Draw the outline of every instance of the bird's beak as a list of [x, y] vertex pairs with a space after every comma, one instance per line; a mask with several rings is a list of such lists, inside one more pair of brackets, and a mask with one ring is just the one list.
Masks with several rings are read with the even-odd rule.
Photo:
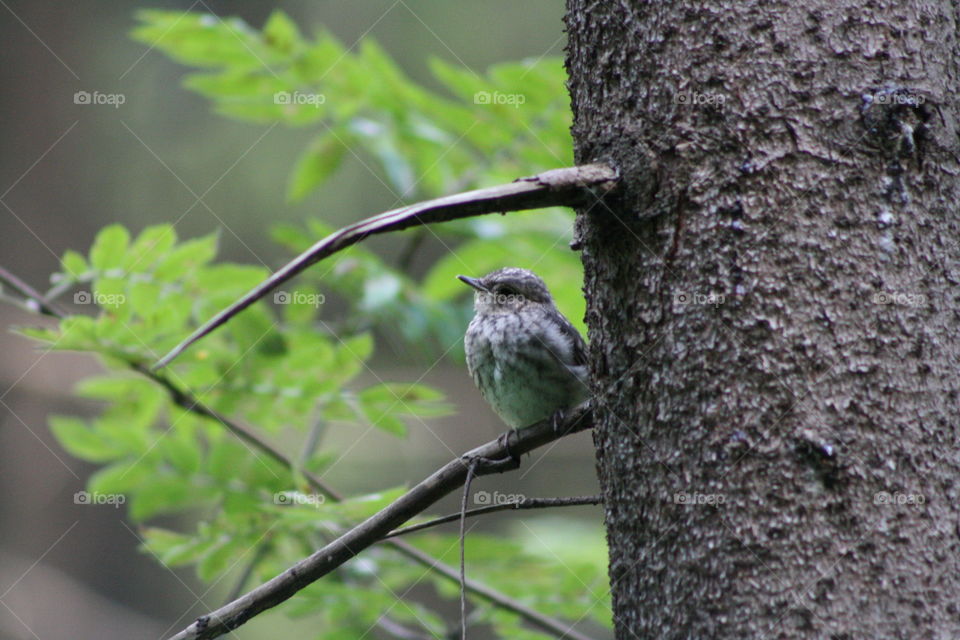
[[469, 286], [479, 291], [486, 292], [489, 290], [485, 287], [479, 279], [466, 276], [462, 275], [458, 275], [457, 278]]

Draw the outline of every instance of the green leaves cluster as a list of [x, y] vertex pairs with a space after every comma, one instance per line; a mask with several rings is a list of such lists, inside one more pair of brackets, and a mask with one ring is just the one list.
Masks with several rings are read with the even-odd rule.
[[[48, 342], [52, 348], [88, 351], [102, 355], [108, 372], [84, 381], [77, 390], [80, 396], [103, 403], [104, 411], [92, 422], [58, 416], [50, 425], [62, 445], [77, 458], [106, 465], [91, 481], [90, 491], [126, 494], [134, 519], [216, 503], [246, 509], [277, 492], [296, 488], [298, 479], [273, 461], [239, 442], [219, 425], [180, 408], [162, 387], [131, 371], [131, 365], [145, 369], [194, 326], [268, 275], [265, 269], [212, 261], [216, 253], [216, 235], [178, 243], [171, 225], [152, 226], [132, 239], [125, 228], [115, 225], [102, 229], [87, 257], [68, 251], [55, 284], [77, 291], [74, 298], [98, 313], [70, 315], [62, 320], [58, 330], [24, 330], [28, 335]], [[399, 436], [406, 432], [403, 417], [423, 419], [450, 412], [439, 392], [424, 385], [381, 382], [363, 387], [356, 380], [367, 369], [374, 345], [368, 331], [317, 331], [324, 326], [318, 292], [302, 287], [288, 294], [288, 305], [256, 305], [187, 355], [173, 369], [169, 380], [223, 414], [240, 416], [272, 433], [284, 427], [306, 432], [315, 423], [343, 423], [359, 429], [375, 427]], [[334, 455], [321, 449], [301, 456], [307, 469], [320, 470]]]
[[289, 195], [298, 200], [324, 181], [350, 150], [362, 149], [381, 165], [384, 178], [400, 197], [419, 199], [469, 187], [482, 177], [508, 181], [520, 174], [572, 163], [569, 139], [570, 114], [564, 90], [565, 74], [559, 59], [497, 65], [483, 76], [437, 59], [431, 61], [431, 71], [446, 91], [431, 91], [414, 83], [372, 39], [364, 39], [355, 50], [347, 48], [328, 32], [307, 39], [284, 13], [276, 11], [259, 32], [237, 19], [222, 20], [211, 15], [150, 10], [138, 13], [142, 24], [132, 32], [135, 38], [187, 65], [204, 69], [187, 75], [184, 85], [210, 99], [219, 113], [237, 119], [262, 123], [276, 122], [319, 129], [292, 173]]
[[[366, 166], [378, 167], [380, 179], [393, 190], [401, 204], [510, 181], [518, 177], [573, 163], [569, 131], [571, 119], [562, 60], [550, 57], [531, 61], [497, 64], [482, 74], [434, 58], [429, 66], [441, 90], [429, 90], [410, 79], [371, 38], [349, 49], [326, 31], [308, 39], [280, 10], [274, 13], [259, 32], [237, 19], [223, 20], [212, 15], [151, 10], [141, 12], [133, 37], [196, 69], [185, 77], [184, 85], [209, 99], [217, 113], [244, 121], [308, 128], [311, 136], [292, 170], [288, 194], [293, 201], [301, 199], [327, 181], [346, 159], [360, 158]], [[468, 315], [462, 287], [452, 278], [458, 273], [481, 275], [507, 264], [534, 269], [547, 280], [560, 308], [583, 331], [582, 267], [577, 256], [567, 248], [572, 232], [572, 212], [552, 209], [503, 219], [487, 216], [432, 227], [427, 237], [450, 254], [432, 267], [422, 289], [403, 286], [404, 277], [394, 275], [364, 287], [374, 289], [372, 303], [413, 341], [436, 337], [441, 354], [455, 342], [446, 327]], [[314, 227], [307, 239], [318, 240], [322, 230]], [[454, 298], [459, 298], [455, 317], [449, 314]]]

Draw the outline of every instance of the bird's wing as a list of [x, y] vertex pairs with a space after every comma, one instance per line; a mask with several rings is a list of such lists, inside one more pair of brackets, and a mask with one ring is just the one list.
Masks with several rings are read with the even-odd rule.
[[588, 364], [586, 343], [580, 333], [564, 315], [555, 309], [553, 309], [558, 325], [563, 336], [569, 340], [572, 348], [571, 349], [572, 362], [563, 362], [568, 366], [584, 366]]

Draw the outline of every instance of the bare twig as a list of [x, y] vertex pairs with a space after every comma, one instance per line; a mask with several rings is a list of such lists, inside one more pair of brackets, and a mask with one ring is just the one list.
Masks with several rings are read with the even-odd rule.
[[[519, 501], [490, 505], [467, 510], [464, 515], [470, 517], [506, 510], [528, 510], [572, 506], [595, 505], [601, 504], [603, 500], [602, 496], [598, 494], [590, 496], [567, 497], [557, 498], [526, 498]], [[454, 513], [417, 524], [394, 530], [387, 535], [387, 539], [401, 536], [459, 520], [462, 513]]]
[[[181, 389], [163, 375], [151, 370], [140, 363], [128, 360], [127, 364], [133, 370], [147, 377], [165, 389], [174, 403], [187, 411], [216, 421], [234, 435], [272, 458], [287, 469], [294, 469], [293, 462], [254, 432], [220, 414], [189, 393]], [[470, 593], [519, 616], [528, 622], [561, 638], [570, 638], [574, 640], [589, 640], [557, 620], [527, 607], [504, 594], [476, 581], [467, 580], [465, 584]], [[402, 555], [453, 582], [459, 582], [459, 574], [457, 570], [402, 540], [387, 540], [383, 542]], [[27, 300], [33, 302], [32, 311], [58, 318], [64, 317], [64, 313], [54, 306], [47, 304], [38, 292], [0, 266], [0, 280]], [[301, 469], [300, 472], [313, 489], [324, 493], [333, 501], [343, 501], [343, 496], [312, 473]]]
[[[560, 429], [555, 429], [552, 420], [547, 420], [479, 447], [448, 463], [389, 505], [289, 569], [232, 602], [207, 615], [202, 616], [170, 640], [215, 638], [240, 626], [255, 615], [284, 601], [316, 580], [331, 572], [379, 540], [399, 525], [464, 484], [470, 461], [476, 461], [476, 474], [480, 476], [516, 468], [518, 461], [508, 456], [508, 451], [519, 456], [569, 433], [592, 426], [589, 404], [584, 404], [568, 412]], [[537, 625], [553, 633], [558, 633], [568, 638], [585, 638], [580, 633], [562, 625], [557, 629], [557, 621], [551, 620], [545, 625]]]
[[41, 294], [35, 289], [15, 275], [4, 268], [0, 266], [0, 283], [5, 285], [24, 296], [26, 303], [26, 308], [49, 316], [62, 317], [63, 313], [60, 309], [50, 302]]
[[[499, 608], [511, 612], [535, 626], [563, 640], [590, 640], [590, 638], [574, 630], [570, 626], [530, 608], [479, 582], [468, 579], [464, 583], [470, 593], [487, 601]], [[452, 581], [459, 581], [459, 575], [457, 570], [439, 561], [432, 556], [400, 540], [388, 540], [383, 543], [389, 545], [400, 553]]]
[[[148, 377], [166, 390], [175, 404], [192, 413], [214, 420], [243, 441], [261, 451], [288, 469], [294, 469], [294, 463], [286, 456], [250, 429], [223, 415], [204, 404], [194, 396], [182, 390], [165, 376], [136, 361], [127, 360], [127, 364], [130, 368]], [[299, 471], [313, 487], [335, 501], [341, 501], [344, 497], [315, 475], [301, 469]]]
[[466, 477], [463, 486], [459, 524], [460, 567], [460, 603], [461, 625], [461, 640], [467, 640], [466, 591], [465, 550], [465, 527], [468, 496], [475, 473], [478, 460], [474, 459], [469, 461]]
[[155, 370], [166, 366], [191, 345], [210, 333], [277, 287], [319, 261], [372, 235], [401, 230], [412, 227], [493, 213], [559, 206], [575, 206], [589, 197], [596, 197], [596, 191], [609, 191], [616, 185], [617, 175], [615, 170], [604, 164], [595, 164], [553, 170], [503, 185], [470, 191], [414, 204], [380, 214], [345, 227], [326, 237], [285, 265], [256, 287], [209, 320], [180, 343], [154, 365]]

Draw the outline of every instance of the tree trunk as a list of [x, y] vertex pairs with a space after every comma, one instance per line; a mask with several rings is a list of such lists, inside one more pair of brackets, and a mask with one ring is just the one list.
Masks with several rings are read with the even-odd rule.
[[958, 252], [957, 8], [946, 2], [820, 0], [772, 4], [751, 0], [674, 3], [568, 0], [569, 68], [577, 162], [610, 161], [621, 169], [625, 186], [617, 201], [580, 210], [577, 227], [583, 252], [597, 418], [594, 435], [605, 508], [617, 638], [960, 638], [960, 508]]

